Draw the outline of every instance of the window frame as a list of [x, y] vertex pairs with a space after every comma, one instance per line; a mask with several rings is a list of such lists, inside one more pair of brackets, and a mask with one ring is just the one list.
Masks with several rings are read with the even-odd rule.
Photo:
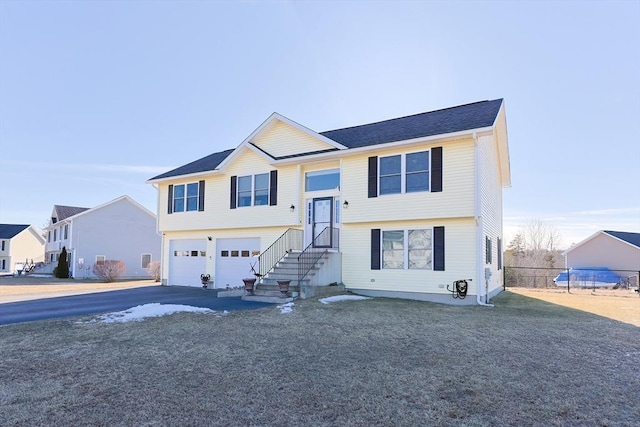
[[[236, 208], [240, 208], [260, 206], [270, 206], [271, 200], [271, 173], [268, 172], [256, 174], [237, 176], [236, 193]], [[266, 186], [257, 188], [256, 183], [256, 177], [266, 176]], [[250, 189], [241, 189], [241, 180], [250, 178]], [[259, 197], [257, 193], [258, 191], [266, 193], [266, 199], [264, 203], [256, 203]], [[246, 200], [247, 195], [250, 195], [249, 204], [241, 204], [241, 195]], [[261, 195], [260, 198], [265, 197]]]
[[103, 265], [106, 261], [106, 256], [102, 255], [96, 255], [95, 258], [95, 264], [98, 265]]
[[[341, 171], [339, 167], [335, 168], [323, 169], [309, 171], [305, 172], [304, 183], [305, 188], [305, 192], [309, 192], [324, 191], [340, 189], [341, 179]], [[337, 186], [333, 187], [323, 188], [310, 188], [310, 179], [325, 176], [330, 176], [333, 175], [337, 175], [338, 183], [337, 181]]]
[[[152, 261], [152, 254], [150, 253], [141, 253], [141, 268], [144, 269], [148, 268]], [[145, 256], [148, 256], [148, 260], [146, 266], [144, 260]]]
[[[434, 234], [433, 227], [425, 227], [421, 228], [384, 229], [380, 229], [380, 270], [415, 270], [434, 271], [434, 254], [435, 250], [434, 245]], [[402, 232], [402, 250], [403, 254], [402, 263], [402, 267], [385, 267], [385, 260], [384, 255], [389, 249], [385, 250], [384, 240], [385, 234], [391, 232]], [[412, 231], [429, 231], [430, 248], [410, 248], [409, 245], [410, 241], [409, 236]], [[427, 258], [427, 267], [411, 267], [410, 257], [411, 251], [416, 251], [418, 250], [425, 250], [429, 252], [429, 256]], [[391, 249], [392, 250], [397, 251], [399, 249]]]
[[[201, 211], [203, 209], [200, 205], [202, 197], [200, 193], [201, 189], [201, 184], [199, 180], [194, 182], [190, 182], [179, 184], [175, 184], [172, 186], [171, 197], [171, 213], [180, 213]], [[189, 193], [190, 188], [196, 188], [196, 194], [194, 195]], [[180, 197], [176, 197], [176, 194], [180, 192], [179, 188], [182, 193]], [[195, 202], [195, 206], [190, 206], [190, 202]], [[182, 204], [177, 205], [178, 201]]]
[[[377, 157], [377, 196], [381, 196], [397, 194], [402, 194], [422, 192], [431, 192], [432, 157], [431, 153], [431, 149], [407, 152]], [[412, 171], [407, 172], [407, 156], [426, 153], [427, 157], [427, 169]], [[407, 180], [410, 175], [427, 174], [427, 178], [426, 182], [427, 188], [425, 189], [407, 190]], [[382, 163], [385, 159], [389, 159], [395, 157], [400, 157], [400, 169], [399, 173], [387, 174], [382, 174]], [[382, 190], [382, 180], [394, 177], [400, 176], [400, 189], [396, 192], [387, 192]]]

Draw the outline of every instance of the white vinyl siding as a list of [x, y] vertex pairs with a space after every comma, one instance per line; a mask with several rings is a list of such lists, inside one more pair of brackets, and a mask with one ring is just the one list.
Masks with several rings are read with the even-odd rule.
[[254, 139], [252, 142], [261, 149], [273, 156], [277, 157], [296, 154], [313, 152], [330, 149], [334, 147], [311, 136], [285, 123], [279, 121], [274, 123], [272, 127], [261, 135]]
[[[412, 220], [416, 218], [416, 212], [420, 212], [420, 218], [472, 218], [475, 213], [475, 168], [473, 139], [465, 138], [444, 143], [440, 142], [425, 146], [425, 150], [438, 146], [443, 146], [443, 191], [437, 193], [421, 191], [402, 194], [388, 194], [374, 198], [368, 198], [368, 153], [361, 156], [344, 157], [342, 167], [342, 179], [341, 198], [349, 202], [348, 211], [343, 212], [342, 223], [382, 222], [400, 220]], [[415, 151], [395, 149], [385, 149], [378, 153], [378, 158]]]
[[[420, 220], [385, 223], [381, 231], [392, 230], [432, 230], [437, 226], [445, 226], [445, 271], [437, 271], [430, 269], [389, 269], [371, 270], [371, 251], [362, 249], [371, 247], [371, 224], [342, 224], [341, 233], [341, 249], [344, 268], [341, 277], [347, 288], [386, 291], [436, 293], [447, 294], [446, 285], [462, 278], [474, 278], [475, 266], [475, 221], [471, 218], [455, 220]], [[468, 294], [475, 294], [475, 286], [471, 286]]]

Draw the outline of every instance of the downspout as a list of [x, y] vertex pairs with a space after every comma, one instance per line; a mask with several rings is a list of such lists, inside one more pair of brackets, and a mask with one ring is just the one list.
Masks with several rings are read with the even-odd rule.
[[475, 217], [476, 229], [476, 271], [476, 292], [477, 304], [482, 306], [493, 307], [493, 304], [488, 304], [482, 301], [481, 298], [482, 287], [484, 283], [485, 279], [483, 272], [482, 255], [482, 228], [482, 219], [480, 210], [481, 202], [481, 186], [479, 164], [479, 153], [478, 138], [475, 131], [473, 135], [475, 154], [474, 152], [475, 172]]
[[160, 263], [160, 270], [159, 274], [161, 286], [168, 283], [168, 279], [164, 280], [164, 276], [165, 256], [165, 237], [164, 233], [161, 233], [159, 225], [160, 217], [160, 205], [161, 207], [159, 184], [152, 184], [152, 187], [156, 189], [157, 193], [157, 198], [156, 233], [161, 235], [161, 240]]

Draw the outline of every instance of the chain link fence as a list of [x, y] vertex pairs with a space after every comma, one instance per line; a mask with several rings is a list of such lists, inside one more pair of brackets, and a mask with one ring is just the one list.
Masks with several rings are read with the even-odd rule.
[[505, 290], [510, 287], [553, 289], [592, 289], [602, 288], [611, 289], [634, 289], [638, 291], [640, 271], [630, 270], [609, 270], [601, 268], [584, 268], [578, 269], [556, 268], [526, 267], [511, 267], [505, 266], [503, 270], [504, 278], [503, 282]]

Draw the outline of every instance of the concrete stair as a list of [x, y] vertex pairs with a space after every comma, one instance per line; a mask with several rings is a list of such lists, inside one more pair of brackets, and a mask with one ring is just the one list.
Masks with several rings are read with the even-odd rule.
[[[279, 304], [292, 301], [299, 296], [300, 286], [307, 286], [311, 277], [322, 267], [325, 261], [321, 258], [302, 281], [298, 281], [298, 261], [299, 251], [295, 251], [288, 254], [275, 266], [273, 270], [260, 279], [260, 283], [256, 282], [253, 295], [246, 295], [242, 296], [242, 300], [272, 303]], [[280, 291], [277, 282], [279, 280], [291, 280], [289, 291], [286, 296]]]

